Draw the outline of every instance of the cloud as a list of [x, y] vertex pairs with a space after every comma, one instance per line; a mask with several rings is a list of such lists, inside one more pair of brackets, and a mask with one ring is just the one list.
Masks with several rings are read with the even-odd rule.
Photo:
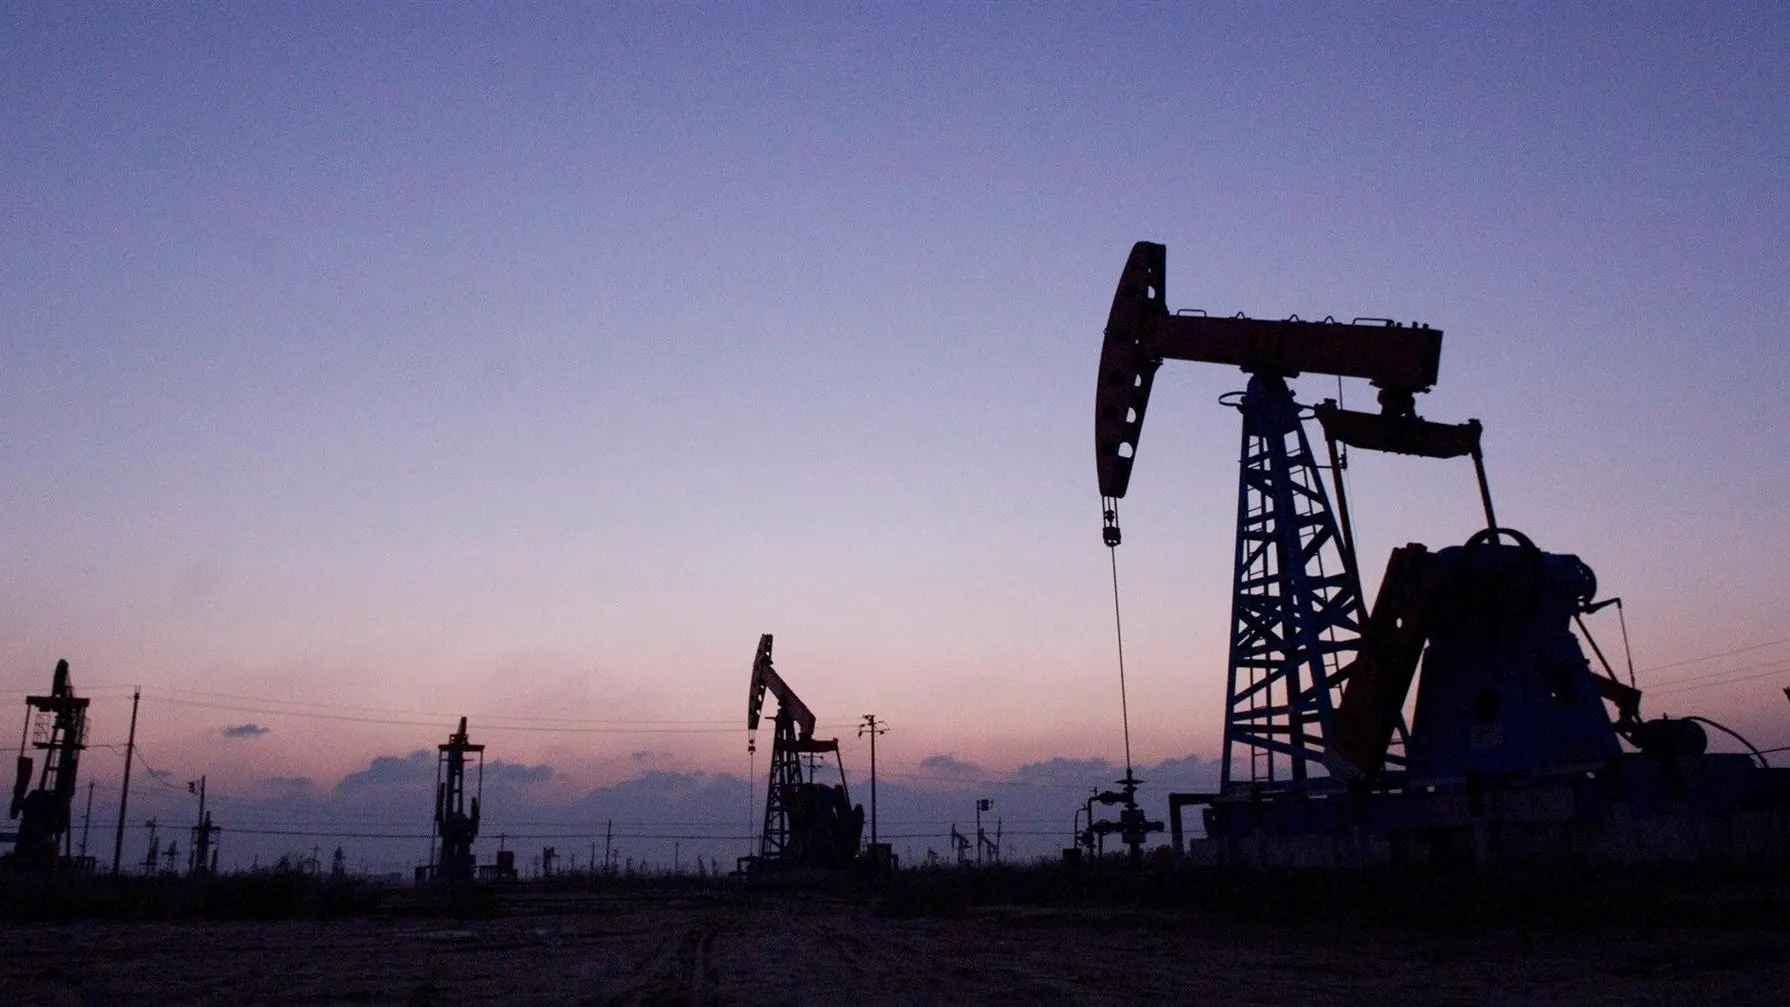
[[248, 738], [259, 737], [271, 732], [271, 728], [252, 723], [238, 725], [226, 726], [220, 729], [220, 733], [227, 738]]
[[922, 768], [933, 772], [957, 776], [978, 774], [982, 772], [981, 767], [969, 762], [961, 760], [950, 754], [934, 754], [923, 759], [919, 764]]
[[[744, 811], [749, 818], [762, 813], [763, 785], [754, 789], [744, 780], [732, 775], [697, 772], [647, 771], [633, 778], [611, 785], [590, 790], [565, 812], [575, 815], [582, 814], [592, 821], [614, 817], [619, 820], [702, 821], [725, 823], [723, 831], [731, 831], [739, 827]], [[746, 800], [750, 793], [757, 797], [753, 807], [748, 811]]]
[[1073, 759], [1062, 757], [1055, 757], [1048, 760], [1021, 765], [1012, 773], [1013, 777], [1021, 779], [1052, 779], [1067, 782], [1079, 782], [1090, 780], [1095, 783], [1101, 783], [1121, 771], [1104, 758]]
[[423, 749], [419, 749], [406, 756], [376, 756], [366, 769], [355, 771], [344, 776], [334, 789], [337, 794], [348, 795], [393, 786], [433, 785], [436, 774], [436, 753]]
[[306, 776], [295, 776], [278, 775], [260, 778], [249, 785], [248, 800], [269, 800], [310, 804], [316, 801], [316, 793], [313, 779]]
[[554, 770], [547, 764], [530, 765], [506, 762], [499, 760], [486, 765], [484, 769], [484, 777], [487, 784], [505, 783], [512, 784], [525, 784], [548, 781], [554, 777]]
[[[1124, 767], [1102, 758], [1074, 758], [1056, 757], [1047, 760], [1026, 764], [1015, 769], [1010, 778], [1017, 782], [1056, 785], [1075, 783], [1109, 789], [1124, 776]], [[1165, 759], [1155, 764], [1138, 763], [1135, 767], [1135, 775], [1149, 792], [1202, 791], [1216, 789], [1219, 767], [1216, 761], [1189, 755], [1184, 757]]]
[[1170, 791], [1213, 790], [1217, 789], [1220, 765], [1217, 761], [1190, 755], [1185, 757], [1165, 759], [1154, 767], [1139, 767], [1138, 774], [1151, 784]]
[[[405, 756], [376, 756], [366, 768], [347, 774], [334, 788], [336, 794], [347, 796], [392, 788], [432, 787], [436, 781], [438, 752], [420, 749]], [[498, 760], [485, 764], [483, 771], [484, 784], [487, 788], [504, 785], [519, 786], [551, 780], [556, 772], [547, 764], [529, 765]], [[469, 782], [478, 771], [475, 763], [468, 763]]]
[[[663, 768], [648, 757], [628, 779], [577, 793], [555, 765], [494, 761], [486, 764], [482, 808], [483, 822], [475, 848], [480, 863], [488, 862], [505, 834], [551, 832], [563, 855], [577, 854], [581, 865], [610, 847], [620, 863], [647, 861], [668, 868], [680, 847], [686, 869], [696, 855], [730, 869], [739, 856], [756, 850], [763, 821], [767, 767], [761, 763], [751, 781], [733, 774]], [[238, 831], [223, 856], [245, 867], [258, 857], [263, 864], [296, 850], [343, 845], [355, 866], [404, 877], [428, 856], [438, 751], [422, 746], [412, 753], [375, 756], [337, 782], [292, 775], [259, 777], [230, 803], [221, 804], [217, 823]], [[1111, 789], [1125, 770], [1107, 760], [1062, 757], [1032, 762], [1011, 772], [983, 766], [948, 753], [935, 753], [906, 773], [885, 774], [877, 789], [881, 835], [907, 863], [919, 863], [930, 849], [949, 856], [949, 831], [973, 832], [978, 797], [995, 800], [983, 817], [988, 829], [1004, 820], [1003, 856], [1016, 863], [1040, 856], [1053, 859], [1068, 845], [1090, 788]], [[1137, 765], [1140, 804], [1150, 820], [1167, 820], [1167, 794], [1214, 790], [1218, 761], [1190, 755]], [[191, 814], [182, 784], [166, 789], [149, 786], [142, 821], [159, 812], [165, 822]], [[865, 766], [850, 775], [850, 799], [870, 809]], [[147, 837], [138, 824], [126, 844], [141, 851]], [[822, 782], [837, 782], [835, 771], [824, 769]]]

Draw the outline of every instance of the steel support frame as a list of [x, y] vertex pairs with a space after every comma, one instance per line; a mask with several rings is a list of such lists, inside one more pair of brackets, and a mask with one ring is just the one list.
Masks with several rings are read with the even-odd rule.
[[1340, 537], [1292, 392], [1280, 376], [1256, 374], [1236, 405], [1243, 418], [1232, 612], [1221, 788], [1304, 784], [1311, 776], [1314, 762], [1323, 767], [1324, 737], [1340, 694], [1343, 668], [1357, 648], [1363, 617], [1359, 583], [1344, 559]]
[[779, 860], [785, 857], [789, 840], [789, 820], [787, 800], [805, 781], [793, 713], [780, 702], [774, 725], [769, 784], [767, 791], [759, 855], [762, 860]]

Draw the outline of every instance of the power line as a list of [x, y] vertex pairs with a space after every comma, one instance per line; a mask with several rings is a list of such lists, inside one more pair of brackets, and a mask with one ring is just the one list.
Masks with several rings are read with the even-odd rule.
[[[311, 829], [230, 828], [230, 834], [312, 838], [350, 839], [425, 840], [432, 837], [429, 832], [356, 832], [343, 830]], [[749, 840], [754, 836], [739, 832], [689, 832], [677, 833], [616, 831], [608, 834], [615, 839], [643, 840], [735, 842]], [[552, 839], [582, 839], [606, 835], [603, 828], [549, 832], [523, 832], [507, 831], [500, 833], [505, 841]], [[948, 834], [949, 823], [941, 822], [939, 830], [890, 834], [889, 839], [939, 838]], [[1069, 834], [1068, 828], [1026, 830], [1006, 828], [1005, 835], [1030, 836], [1052, 836]], [[488, 830], [482, 839], [493, 838]]]
[[[164, 686], [157, 686], [154, 691], [166, 693], [243, 701], [270, 706], [292, 706], [390, 715], [453, 719], [437, 711], [416, 710], [268, 698]], [[595, 719], [474, 713], [468, 715], [471, 720], [482, 721], [520, 720], [537, 722], [608, 726], [638, 726], [705, 725], [739, 727], [736, 719]]]
[[[1743, 671], [1752, 671], [1754, 673], [1715, 681], [1684, 680], [1674, 688], [1655, 688], [1647, 690], [1647, 695], [1660, 696], [1717, 688], [1784, 674], [1790, 667], [1790, 659], [1773, 663], [1769, 666], [1759, 665], [1730, 670], [1727, 674]], [[1764, 670], [1753, 671], [1756, 667]]]
[[1023, 779], [961, 776], [945, 776], [885, 771], [880, 772], [881, 776], [905, 779], [922, 780], [980, 786], [1013, 787], [1028, 787], [1050, 789], [1074, 790], [1079, 791], [1088, 789], [1087, 782], [1069, 783], [1056, 783]]
[[[303, 710], [271, 709], [210, 702], [146, 693], [145, 698], [159, 703], [271, 717], [286, 717], [433, 729], [441, 726], [441, 720], [411, 720]], [[604, 727], [600, 726], [568, 727], [533, 724], [480, 723], [480, 731], [555, 734], [610, 734], [627, 735], [650, 734], [730, 734], [741, 730], [740, 726], [722, 727]], [[842, 723], [828, 727], [848, 727], [853, 725]]]
[[[166, 703], [271, 716], [295, 716], [407, 726], [436, 727], [441, 720], [451, 721], [460, 715], [437, 711], [406, 709], [262, 697], [170, 686], [143, 686], [145, 694]], [[474, 713], [467, 716], [484, 723], [487, 730], [551, 731], [544, 724], [565, 724], [592, 730], [615, 729], [615, 733], [699, 733], [698, 726], [720, 734], [742, 729], [736, 718], [673, 718], [611, 719]], [[822, 722], [820, 726], [841, 730], [855, 727], [856, 721]], [[341, 715], [329, 717], [315, 711], [338, 711], [376, 715], [370, 718]], [[89, 686], [82, 691], [90, 693], [108, 689], [129, 689], [133, 686]], [[207, 703], [211, 698], [253, 704], [249, 707], [220, 703]], [[505, 726], [504, 721], [522, 722], [517, 726]], [[395, 718], [428, 718], [427, 722]], [[22, 697], [32, 693], [21, 691], [15, 694]]]
[[1732, 650], [1709, 654], [1641, 669], [1645, 672], [1653, 672], [1698, 663], [1723, 657], [1727, 657], [1789, 643], [1790, 637], [1779, 639], [1737, 648]]
[[174, 775], [152, 767], [144, 752], [142, 744], [139, 740], [136, 744], [136, 758], [142, 762], [145, 773], [163, 787], [177, 793], [184, 793], [180, 787], [170, 782], [168, 778]]
[[1654, 688], [1704, 681], [1732, 674], [1767, 668], [1775, 668], [1790, 665], [1790, 656], [1772, 659], [1715, 670], [1652, 683], [1649, 687]]

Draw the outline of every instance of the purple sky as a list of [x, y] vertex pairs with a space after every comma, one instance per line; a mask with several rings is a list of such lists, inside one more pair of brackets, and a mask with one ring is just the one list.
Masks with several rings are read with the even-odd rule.
[[[1482, 418], [1498, 514], [1549, 550], [1579, 553], [1625, 604], [1643, 670], [1790, 636], [1790, 466], [1790, 252], [1790, 15], [1782, 5], [1553, 6], [1079, 5], [252, 5], [235, 10], [44, 3], [0, 10], [0, 544], [0, 685], [8, 708], [67, 656], [104, 742], [123, 741], [126, 685], [146, 686], [144, 739], [171, 771], [244, 791], [265, 775], [334, 780], [443, 739], [454, 716], [624, 721], [631, 730], [697, 720], [704, 733], [487, 733], [494, 755], [594, 786], [652, 767], [745, 773], [740, 710], [757, 634], [776, 632], [779, 667], [829, 725], [874, 711], [896, 725], [881, 751], [894, 768], [945, 753], [1000, 772], [1037, 760], [1120, 756], [1110, 599], [1091, 453], [1093, 373], [1111, 288], [1134, 240], [1167, 243], [1173, 305], [1268, 316], [1393, 315], [1446, 329], [1441, 385], [1418, 405], [1432, 419]], [[1123, 579], [1134, 740], [1141, 760], [1217, 754], [1235, 493], [1236, 416], [1215, 403], [1240, 374], [1172, 363], [1160, 377], [1124, 517]], [[1404, 541], [1460, 542], [1478, 515], [1467, 468], [1360, 456], [1350, 477], [1367, 571]], [[1790, 741], [1790, 643], [1652, 672], [1656, 684], [1747, 668], [1648, 697], [1649, 712], [1709, 713], [1776, 745]]]

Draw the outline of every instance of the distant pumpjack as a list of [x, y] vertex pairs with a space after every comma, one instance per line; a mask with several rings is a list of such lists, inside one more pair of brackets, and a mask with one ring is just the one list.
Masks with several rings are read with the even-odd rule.
[[[457, 731], [451, 735], [447, 743], [438, 746], [438, 777], [434, 823], [438, 847], [433, 871], [437, 880], [452, 884], [471, 882], [475, 875], [475, 858], [471, 848], [479, 829], [484, 745], [468, 743], [467, 718], [461, 717]], [[468, 801], [465, 774], [468, 756], [477, 755], [478, 774], [473, 795]]]
[[[88, 698], [74, 696], [67, 660], [57, 662], [49, 696], [27, 696], [27, 715], [21, 739], [9, 816], [20, 821], [10, 865], [19, 870], [50, 871], [69, 860], [57, 853], [69, 831], [72, 804], [77, 786], [77, 771], [80, 752], [85, 749]], [[34, 761], [24, 753], [30, 748], [43, 752], [44, 763], [36, 787], [32, 788]]]
[[957, 867], [967, 867], [970, 863], [969, 852], [972, 846], [972, 841], [957, 830], [953, 823], [950, 830], [950, 838], [956, 857]]
[[[857, 857], [864, 824], [864, 808], [850, 803], [837, 739], [815, 739], [816, 716], [772, 667], [772, 634], [762, 634], [754, 661], [748, 703], [749, 750], [755, 749], [755, 736], [767, 690], [776, 696], [779, 704], [774, 726], [769, 783], [759, 849], [753, 867], [782, 866], [836, 867], [848, 865]], [[817, 762], [830, 753], [839, 771], [839, 785], [822, 784], [816, 778]]]

